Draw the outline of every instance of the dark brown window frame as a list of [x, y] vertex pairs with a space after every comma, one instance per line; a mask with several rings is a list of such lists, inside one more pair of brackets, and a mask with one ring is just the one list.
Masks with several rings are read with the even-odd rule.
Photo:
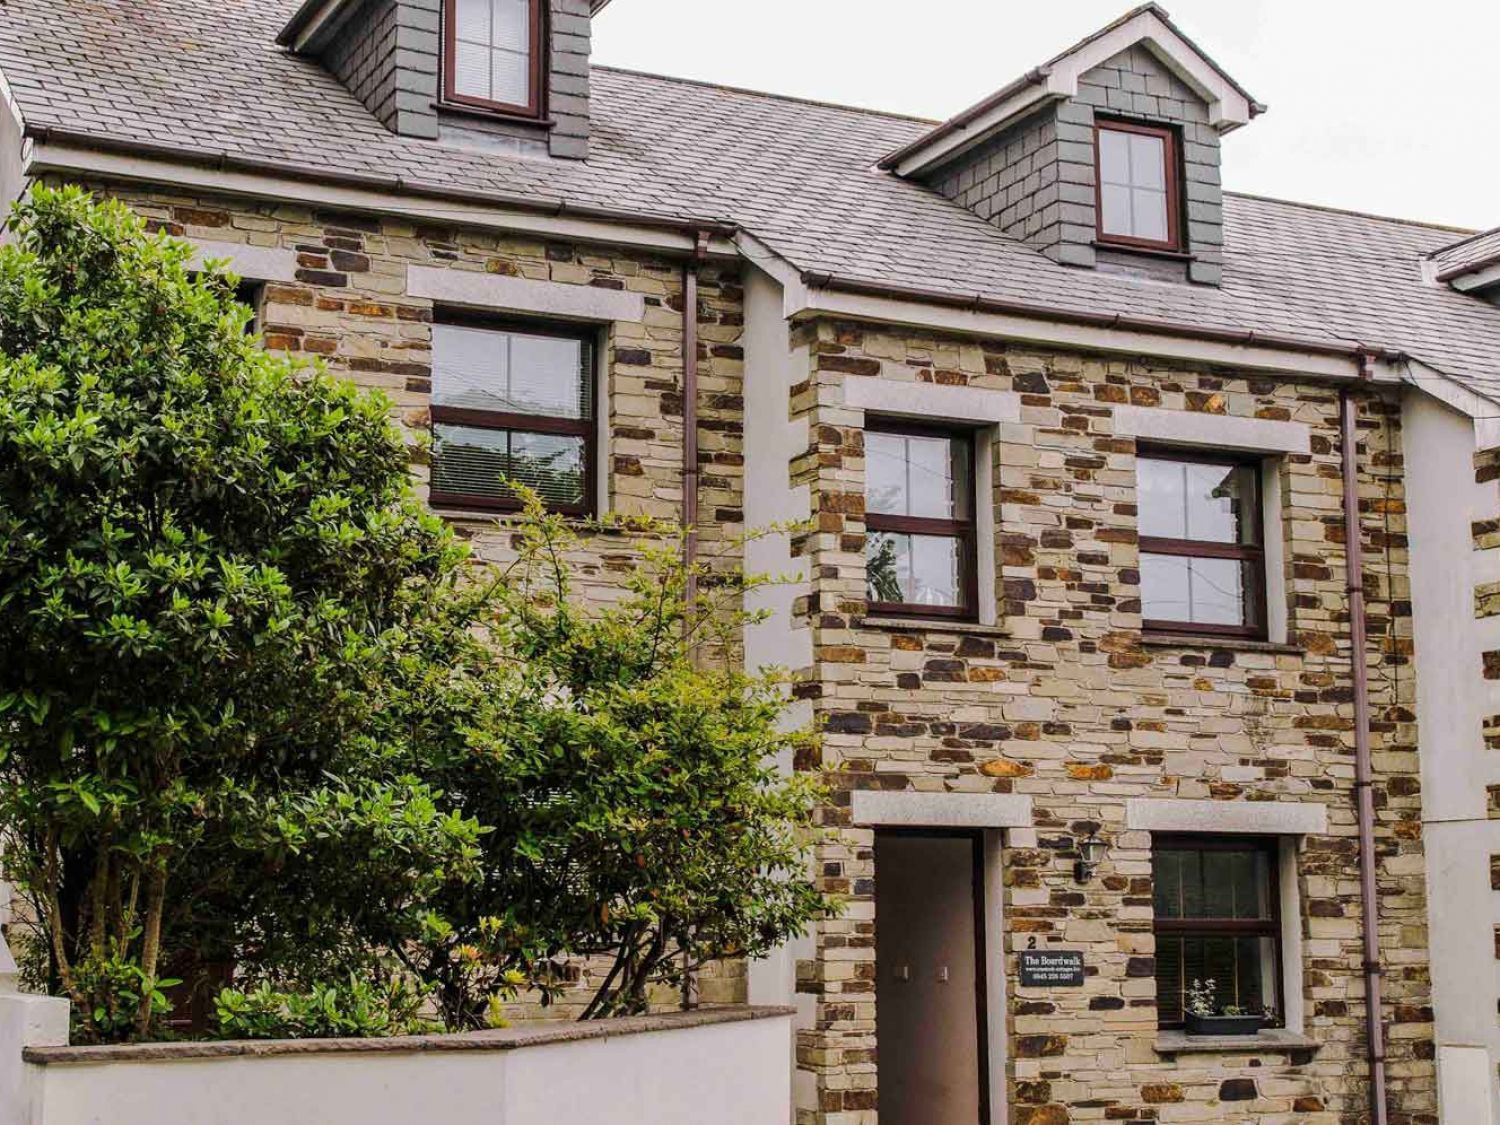
[[865, 432], [943, 438], [965, 442], [969, 449], [969, 519], [963, 520], [879, 514], [865, 511], [866, 534], [884, 532], [924, 535], [955, 539], [959, 542], [960, 587], [962, 604], [958, 606], [934, 606], [917, 603], [867, 602], [867, 613], [872, 616], [923, 618], [930, 617], [967, 621], [978, 620], [977, 531], [977, 476], [975, 431], [970, 427], [947, 426], [888, 418], [871, 418], [866, 421]]
[[[1223, 836], [1180, 834], [1157, 834], [1152, 841], [1153, 863], [1157, 850], [1232, 851], [1258, 850], [1267, 856], [1269, 919], [1180, 919], [1156, 918], [1153, 908], [1153, 936], [1218, 937], [1229, 936], [1268, 937], [1273, 941], [1275, 1017], [1267, 1026], [1283, 1027], [1286, 1009], [1283, 920], [1281, 905], [1280, 840], [1273, 836]], [[1186, 1023], [1158, 1021], [1161, 1029], [1181, 1029]]]
[[442, 87], [444, 104], [489, 112], [498, 116], [540, 119], [545, 115], [546, 92], [544, 78], [546, 71], [545, 48], [547, 41], [547, 5], [541, 0], [529, 0], [531, 31], [528, 84], [529, 98], [526, 105], [509, 104], [457, 93], [456, 86], [457, 19], [456, 14], [457, 0], [443, 0], [443, 22]]
[[[585, 363], [593, 370], [591, 417], [580, 419], [436, 405], [429, 407], [430, 424], [449, 424], [489, 430], [550, 434], [582, 437], [584, 466], [583, 501], [577, 504], [547, 504], [548, 510], [569, 516], [590, 517], [597, 513], [597, 494], [599, 442], [598, 400], [600, 383], [598, 331], [588, 326], [468, 313], [439, 309], [434, 316], [434, 324], [575, 340], [584, 346]], [[433, 508], [506, 512], [521, 511], [522, 503], [514, 498], [476, 495], [429, 490], [429, 503]]]
[[1169, 460], [1186, 463], [1250, 467], [1254, 492], [1249, 506], [1255, 532], [1253, 545], [1149, 536], [1139, 536], [1139, 553], [1169, 555], [1192, 558], [1234, 559], [1249, 564], [1251, 589], [1247, 589], [1246, 603], [1255, 610], [1253, 618], [1238, 626], [1231, 625], [1143, 618], [1143, 630], [1150, 634], [1187, 634], [1263, 641], [1268, 635], [1268, 594], [1265, 555], [1264, 491], [1261, 470], [1263, 459], [1257, 456], [1161, 447], [1141, 447], [1136, 460]]
[[[1172, 127], [1153, 125], [1107, 117], [1096, 118], [1094, 129], [1096, 240], [1111, 247], [1182, 253], [1185, 248], [1182, 235], [1181, 192], [1182, 173], [1177, 134]], [[1164, 178], [1166, 189], [1168, 236], [1164, 241], [1146, 239], [1110, 233], [1104, 231], [1102, 202], [1103, 186], [1099, 136], [1102, 131], [1110, 131], [1157, 137], [1163, 140]]]

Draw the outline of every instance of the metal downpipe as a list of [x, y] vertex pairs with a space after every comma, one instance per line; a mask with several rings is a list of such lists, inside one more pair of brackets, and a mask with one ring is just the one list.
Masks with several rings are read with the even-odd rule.
[[[1350, 621], [1351, 665], [1354, 699], [1356, 778], [1355, 789], [1359, 845], [1363, 960], [1366, 1000], [1367, 1063], [1370, 1072], [1371, 1125], [1388, 1125], [1384, 1026], [1382, 1018], [1382, 971], [1379, 948], [1373, 780], [1370, 739], [1370, 712], [1363, 554], [1359, 514], [1357, 448], [1357, 399], [1353, 389], [1344, 389], [1340, 397], [1340, 423], [1343, 509], [1346, 544], [1347, 598]], [[1360, 367], [1361, 381], [1368, 382], [1373, 376], [1373, 356], [1363, 354]]]

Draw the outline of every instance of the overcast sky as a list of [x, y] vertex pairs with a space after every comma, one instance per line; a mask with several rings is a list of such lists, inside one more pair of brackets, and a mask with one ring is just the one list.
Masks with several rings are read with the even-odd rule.
[[[1492, 0], [1167, 0], [1173, 20], [1270, 110], [1225, 140], [1224, 183], [1229, 189], [1407, 218], [1485, 228], [1500, 224], [1500, 4]], [[594, 59], [600, 63], [936, 118], [951, 116], [1130, 9], [1129, 0], [923, 0], [915, 5], [885, 0], [615, 0], [596, 22]]]

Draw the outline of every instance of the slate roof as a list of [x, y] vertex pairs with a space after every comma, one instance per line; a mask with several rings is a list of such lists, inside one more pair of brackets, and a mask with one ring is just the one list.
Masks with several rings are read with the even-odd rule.
[[0, 66], [31, 130], [52, 129], [219, 156], [390, 176], [467, 191], [737, 224], [798, 269], [846, 282], [1043, 305], [1062, 314], [1102, 314], [1401, 351], [1500, 399], [1500, 309], [1424, 279], [1424, 259], [1469, 232], [1233, 194], [1225, 198], [1226, 256], [1222, 288], [1143, 281], [1063, 267], [935, 193], [876, 169], [880, 157], [933, 127], [927, 121], [606, 68], [594, 69], [591, 154], [587, 162], [512, 158], [391, 135], [349, 92], [313, 61], [289, 55], [273, 43], [298, 0], [0, 0]]

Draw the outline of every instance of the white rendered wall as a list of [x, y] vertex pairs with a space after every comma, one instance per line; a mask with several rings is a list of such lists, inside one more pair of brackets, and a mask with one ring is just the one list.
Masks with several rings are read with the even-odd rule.
[[32, 1114], [0, 1125], [407, 1125], [430, 1122], [446, 1125], [681, 1125], [787, 1125], [790, 1015], [779, 1016], [491, 1050], [342, 1050], [268, 1055], [28, 1065], [40, 1092]]
[[[745, 527], [753, 533], [778, 523], [806, 521], [810, 516], [810, 498], [807, 486], [791, 487], [790, 462], [808, 443], [807, 425], [790, 419], [790, 388], [807, 377], [811, 369], [807, 348], [792, 349], [789, 322], [784, 318], [782, 286], [753, 265], [746, 270], [744, 395], [746, 464], [744, 494]], [[746, 609], [767, 612], [767, 619], [745, 628], [745, 659], [748, 670], [778, 668], [793, 671], [813, 664], [811, 631], [796, 624], [791, 603], [808, 589], [805, 562], [791, 558], [789, 534], [775, 533], [746, 544], [745, 565], [748, 573], [784, 577], [789, 580], [748, 594]], [[748, 1001], [753, 1004], [796, 1006], [798, 1027], [813, 1026], [815, 997], [795, 992], [796, 961], [814, 957], [814, 942], [810, 935], [791, 941], [748, 967]], [[783, 720], [792, 730], [812, 724], [811, 704], [800, 701], [789, 704]], [[817, 1098], [811, 1074], [793, 1070], [794, 1080], [806, 1087], [801, 1093], [807, 1105]], [[791, 773], [792, 761], [779, 762], [782, 771]], [[794, 1060], [795, 1044], [788, 1049]]]
[[[1471, 521], [1500, 516], [1500, 488], [1474, 483], [1474, 429], [1471, 420], [1425, 394], [1406, 395], [1403, 422], [1425, 848], [1429, 889], [1429, 934], [1442, 1121], [1478, 1125], [1500, 1121], [1500, 1096], [1494, 1078], [1500, 1054], [1500, 1025], [1496, 1019], [1500, 964], [1495, 955], [1494, 928], [1500, 921], [1500, 895], [1490, 889], [1489, 856], [1500, 851], [1500, 820], [1487, 819], [1487, 786], [1500, 782], [1500, 756], [1482, 744], [1483, 717], [1500, 712], [1500, 683], [1482, 679], [1482, 651], [1500, 648], [1500, 618], [1475, 619], [1475, 583], [1500, 579], [1500, 551], [1473, 551]], [[1484, 1052], [1485, 1065], [1476, 1065], [1477, 1051]]]

